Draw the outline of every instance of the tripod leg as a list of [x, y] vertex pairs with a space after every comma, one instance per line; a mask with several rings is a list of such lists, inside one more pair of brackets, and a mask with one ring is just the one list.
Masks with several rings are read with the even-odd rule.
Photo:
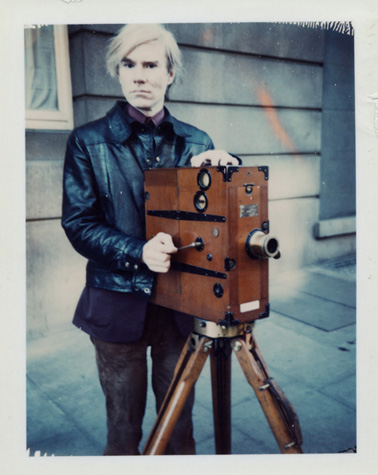
[[165, 449], [190, 392], [195, 384], [202, 370], [208, 356], [212, 341], [208, 338], [202, 338], [192, 333], [189, 337], [176, 366], [174, 376], [149, 437], [143, 450], [142, 455], [160, 455], [164, 454]]
[[231, 348], [229, 342], [225, 340], [219, 339], [216, 344], [211, 354], [211, 371], [214, 421], [215, 443], [217, 454], [231, 454], [231, 361]]
[[269, 377], [267, 368], [265, 363], [254, 339], [251, 333], [245, 339], [240, 337], [233, 341], [233, 348], [247, 380], [254, 390], [277, 442], [282, 453], [302, 453], [301, 445], [302, 439], [298, 420], [295, 411], [278, 385]]

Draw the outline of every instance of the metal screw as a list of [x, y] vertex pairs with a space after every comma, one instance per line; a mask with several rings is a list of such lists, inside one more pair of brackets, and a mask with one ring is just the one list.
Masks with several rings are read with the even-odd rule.
[[211, 350], [212, 345], [212, 341], [210, 341], [204, 344], [204, 349], [203, 347], [204, 352], [207, 352]]
[[238, 352], [239, 351], [242, 349], [242, 345], [240, 341], [239, 342], [238, 340], [233, 343], [233, 347], [234, 351]]
[[292, 442], [284, 446], [285, 449], [288, 449], [296, 445], [295, 442]]

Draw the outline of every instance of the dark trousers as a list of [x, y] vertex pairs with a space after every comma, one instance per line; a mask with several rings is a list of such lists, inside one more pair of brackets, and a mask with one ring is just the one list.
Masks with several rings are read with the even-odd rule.
[[[147, 391], [147, 347], [151, 346], [152, 372], [152, 386], [156, 401], [156, 411], [160, 408], [173, 376], [175, 366], [185, 343], [185, 339], [180, 333], [171, 311], [151, 304], [148, 309], [145, 328], [142, 338], [136, 342], [126, 343], [110, 343], [91, 338], [96, 350], [96, 358], [100, 381], [106, 400], [107, 422], [108, 433], [107, 444], [104, 455], [140, 455], [139, 446], [142, 436], [142, 423], [145, 411]], [[187, 455], [195, 453], [195, 445], [193, 437], [192, 410], [194, 399], [194, 390], [188, 399], [174, 430], [165, 454]]]

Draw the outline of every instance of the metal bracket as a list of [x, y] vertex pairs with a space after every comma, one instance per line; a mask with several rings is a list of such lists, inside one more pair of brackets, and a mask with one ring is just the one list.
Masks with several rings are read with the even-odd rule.
[[269, 180], [269, 167], [267, 166], [261, 166], [257, 168], [259, 169], [258, 170], [264, 173], [265, 179], [266, 181]]
[[176, 210], [178, 211], [172, 210], [148, 210], [146, 215], [170, 219], [179, 220], [198, 221], [221, 222], [225, 222], [226, 218], [225, 216], [205, 214]]
[[235, 166], [218, 166], [217, 169], [217, 171], [222, 173], [223, 175], [223, 181], [226, 182], [231, 182], [232, 180], [232, 174], [239, 171], [239, 167]]
[[226, 328], [231, 327], [231, 326], [240, 324], [240, 320], [235, 320], [233, 317], [233, 313], [231, 312], [225, 312], [225, 319], [223, 320], [219, 320], [218, 324]]
[[270, 314], [270, 305], [268, 302], [265, 307], [265, 311], [264, 312], [259, 314], [259, 319], [261, 319], [268, 318]]
[[175, 261], [171, 263], [171, 269], [180, 272], [184, 272], [189, 273], [206, 276], [219, 278], [220, 279], [227, 279], [227, 275], [224, 273], [188, 264]]

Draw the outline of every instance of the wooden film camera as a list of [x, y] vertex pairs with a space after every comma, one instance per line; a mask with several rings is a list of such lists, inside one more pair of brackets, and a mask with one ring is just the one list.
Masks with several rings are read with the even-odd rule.
[[278, 385], [270, 376], [253, 334], [253, 321], [269, 316], [268, 287], [268, 270], [269, 258], [279, 258], [279, 247], [277, 239], [269, 234], [268, 205], [268, 167], [240, 167], [230, 166], [149, 170], [145, 172], [146, 214], [147, 240], [162, 231], [171, 235], [178, 252], [172, 255], [171, 268], [166, 274], [157, 274], [157, 280], [152, 299], [157, 304], [195, 316], [193, 331], [189, 336], [177, 364], [172, 381], [143, 451], [143, 455], [163, 455], [186, 401], [202, 370], [208, 356], [210, 356], [215, 442], [217, 454], [231, 454], [231, 354], [235, 353], [248, 382], [252, 386], [282, 453], [302, 453], [302, 437], [298, 419], [294, 409]]
[[251, 167], [223, 166], [217, 167], [185, 168], [146, 170], [145, 175], [146, 223], [147, 240], [161, 232], [169, 233], [179, 251], [172, 256], [171, 268], [168, 273], [158, 275], [152, 301], [160, 305], [227, 326], [236, 322], [249, 322], [269, 316], [268, 285], [268, 262], [270, 257], [279, 258], [278, 240], [269, 234], [268, 205], [268, 167]]

